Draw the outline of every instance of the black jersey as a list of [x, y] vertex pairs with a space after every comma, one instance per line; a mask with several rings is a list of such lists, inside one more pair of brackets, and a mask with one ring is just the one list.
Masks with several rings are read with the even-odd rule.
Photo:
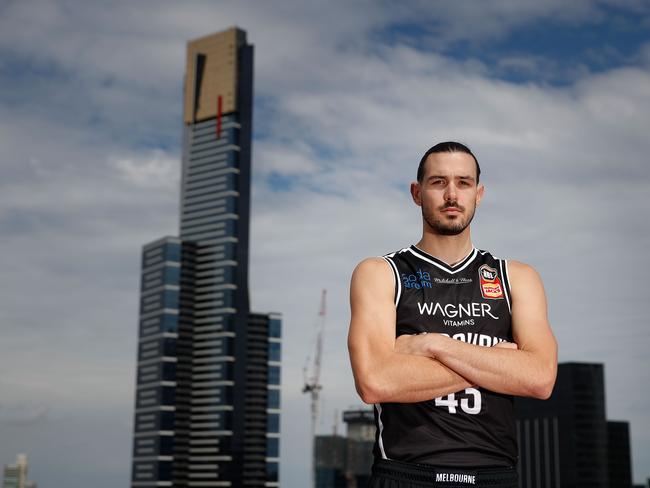
[[[451, 266], [416, 247], [412, 246], [382, 257], [389, 263], [395, 274], [396, 336], [426, 332], [440, 333], [471, 344], [490, 347], [502, 341], [512, 341], [509, 285], [506, 261], [494, 257], [488, 252], [474, 249], [460, 262]], [[475, 387], [420, 403], [384, 403], [374, 405], [377, 430], [374, 454], [377, 458], [447, 466], [500, 466], [516, 464], [517, 448], [512, 396], [496, 393], [483, 388]]]

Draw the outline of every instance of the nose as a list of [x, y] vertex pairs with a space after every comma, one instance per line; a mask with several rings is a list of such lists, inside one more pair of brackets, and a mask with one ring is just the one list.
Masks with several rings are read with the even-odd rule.
[[452, 181], [447, 185], [444, 196], [445, 197], [445, 201], [455, 201], [456, 199], [456, 188], [455, 183]]

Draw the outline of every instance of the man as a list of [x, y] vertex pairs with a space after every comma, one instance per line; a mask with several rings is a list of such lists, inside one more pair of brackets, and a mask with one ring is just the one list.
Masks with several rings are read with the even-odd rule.
[[548, 323], [544, 288], [536, 271], [521, 262], [501, 260], [472, 246], [470, 224], [484, 193], [478, 161], [469, 148], [457, 142], [443, 142], [427, 150], [420, 163], [416, 182], [411, 184], [412, 200], [422, 209], [422, 237], [417, 244], [385, 256], [363, 260], [354, 271], [351, 282], [351, 320], [348, 345], [357, 390], [364, 402], [374, 404], [377, 429], [371, 487], [468, 486], [517, 487], [516, 469], [517, 451], [512, 395], [548, 399], [556, 381], [557, 345]]

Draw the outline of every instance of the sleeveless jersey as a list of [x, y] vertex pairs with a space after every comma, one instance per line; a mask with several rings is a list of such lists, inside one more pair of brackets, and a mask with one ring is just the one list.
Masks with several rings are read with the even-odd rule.
[[[395, 273], [396, 336], [425, 332], [446, 334], [454, 339], [481, 346], [490, 347], [501, 341], [512, 341], [509, 285], [506, 261], [494, 257], [489, 253], [474, 248], [461, 262], [451, 266], [414, 246], [383, 256]], [[375, 405], [375, 419], [377, 428], [374, 455], [378, 458], [445, 466], [496, 466], [515, 465], [517, 461], [517, 448], [512, 396], [493, 392], [483, 388], [475, 387], [420, 403], [383, 403]]]

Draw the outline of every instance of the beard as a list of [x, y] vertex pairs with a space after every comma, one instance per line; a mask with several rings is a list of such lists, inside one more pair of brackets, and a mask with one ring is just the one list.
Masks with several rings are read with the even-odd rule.
[[[421, 207], [423, 219], [434, 232], [439, 235], [450, 236], [454, 236], [463, 232], [470, 224], [473, 219], [475, 212], [475, 204], [467, 216], [463, 214], [458, 215], [456, 219], [450, 221], [437, 218], [434, 213], [430, 208]], [[442, 212], [445, 208], [454, 207], [458, 208], [463, 212], [465, 211], [465, 207], [460, 206], [457, 202], [448, 202], [438, 209]]]

